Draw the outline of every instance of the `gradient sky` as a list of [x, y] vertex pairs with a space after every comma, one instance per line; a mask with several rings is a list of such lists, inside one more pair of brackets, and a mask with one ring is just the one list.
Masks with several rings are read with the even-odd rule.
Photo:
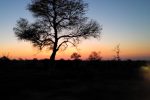
[[[103, 58], [104, 59], [112, 59], [115, 54], [113, 50], [116, 45], [120, 43], [120, 48], [121, 50], [120, 55], [122, 59], [145, 59], [150, 60], [150, 0], [83, 0], [89, 4], [89, 9], [87, 13], [88, 17], [97, 21], [103, 26], [103, 29], [101, 34], [101, 38], [102, 39], [98, 40], [92, 38], [88, 40], [83, 40], [79, 46], [78, 45], [78, 50], [72, 47], [67, 49], [66, 51], [59, 51], [57, 55], [57, 59], [63, 58], [68, 59], [73, 52], [77, 52], [81, 54], [83, 59], [87, 58], [89, 54], [93, 51], [100, 51]], [[33, 18], [31, 14], [27, 9], [26, 11], [26, 5], [32, 0], [1, 0], [0, 3], [0, 56], [8, 55], [11, 58], [21, 58], [25, 59], [40, 58], [38, 59], [45, 58], [49, 58], [50, 52], [51, 51], [45, 50], [41, 52], [39, 51], [35, 48], [34, 49], [30, 43], [31, 42], [18, 41], [14, 34], [13, 29], [14, 26], [15, 28], [16, 21], [20, 18], [26, 18], [30, 21], [32, 22]]]

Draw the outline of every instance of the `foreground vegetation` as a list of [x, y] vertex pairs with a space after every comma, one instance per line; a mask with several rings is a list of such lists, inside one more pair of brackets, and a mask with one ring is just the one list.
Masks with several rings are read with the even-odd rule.
[[140, 74], [139, 68], [146, 63], [143, 61], [79, 61], [81, 60], [73, 61], [65, 61], [63, 60], [52, 62], [48, 60], [19, 60], [21, 61], [15, 60], [0, 60], [0, 86], [2, 86], [0, 91], [7, 96], [2, 96], [1, 98], [5, 97], [11, 100], [77, 100], [81, 99], [92, 100], [99, 100], [97, 99], [106, 100], [114, 99], [121, 100], [146, 100], [150, 99], [149, 92], [150, 90], [144, 81]]

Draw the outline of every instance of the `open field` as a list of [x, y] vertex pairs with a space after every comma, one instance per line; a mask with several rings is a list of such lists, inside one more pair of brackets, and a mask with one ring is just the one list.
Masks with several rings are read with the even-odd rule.
[[150, 100], [150, 88], [149, 81], [144, 79], [141, 70], [140, 72], [141, 66], [145, 65], [145, 62], [141, 61], [119, 61], [121, 62], [113, 61], [62, 61], [50, 62], [47, 60], [36, 61], [38, 60], [34, 60], [30, 61], [0, 61], [0, 85], [1, 89], [0, 90], [3, 95], [0, 99], [5, 98], [9, 100], [77, 100], [81, 99], [90, 100], [109, 100], [113, 99], [118, 100]]

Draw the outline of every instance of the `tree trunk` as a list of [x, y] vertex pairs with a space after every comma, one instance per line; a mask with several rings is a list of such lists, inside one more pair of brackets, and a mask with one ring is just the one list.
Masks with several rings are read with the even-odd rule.
[[55, 61], [55, 58], [57, 50], [53, 49], [53, 51], [50, 57], [50, 61]]
[[58, 41], [56, 37], [55, 41], [52, 53], [50, 57], [50, 61], [55, 61], [55, 57], [58, 50], [57, 49], [57, 45]]

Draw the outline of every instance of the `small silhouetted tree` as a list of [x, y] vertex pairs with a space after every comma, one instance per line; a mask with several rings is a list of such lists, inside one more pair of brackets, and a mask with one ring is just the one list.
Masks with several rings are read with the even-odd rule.
[[97, 60], [101, 60], [103, 58], [100, 56], [100, 52], [94, 52], [96, 51], [92, 52], [91, 53], [88, 58], [88, 60], [94, 61]]
[[74, 52], [71, 56], [71, 59], [78, 60], [80, 59], [81, 55], [75, 52], [75, 54]]
[[120, 44], [118, 44], [114, 49], [114, 50], [116, 54], [114, 57], [115, 60], [120, 61], [121, 60], [120, 57]]
[[53, 51], [50, 57], [50, 60], [55, 60], [55, 58], [57, 51], [61, 48], [67, 48], [69, 44], [74, 45], [72, 46], [77, 46], [77, 45], [81, 39], [87, 39], [90, 37], [98, 38], [102, 29], [101, 27], [96, 21], [92, 20], [88, 20], [88, 19], [85, 15], [86, 12], [88, 7], [87, 3], [83, 2], [83, 0], [32, 0], [32, 2], [28, 5], [28, 9], [33, 15], [36, 19], [37, 20], [33, 23], [29, 23], [26, 19], [22, 18], [21, 19], [17, 21], [16, 28], [15, 26], [14, 31], [19, 40], [23, 40], [30, 41], [33, 45], [33, 46], [37, 47], [41, 50], [46, 47]]

